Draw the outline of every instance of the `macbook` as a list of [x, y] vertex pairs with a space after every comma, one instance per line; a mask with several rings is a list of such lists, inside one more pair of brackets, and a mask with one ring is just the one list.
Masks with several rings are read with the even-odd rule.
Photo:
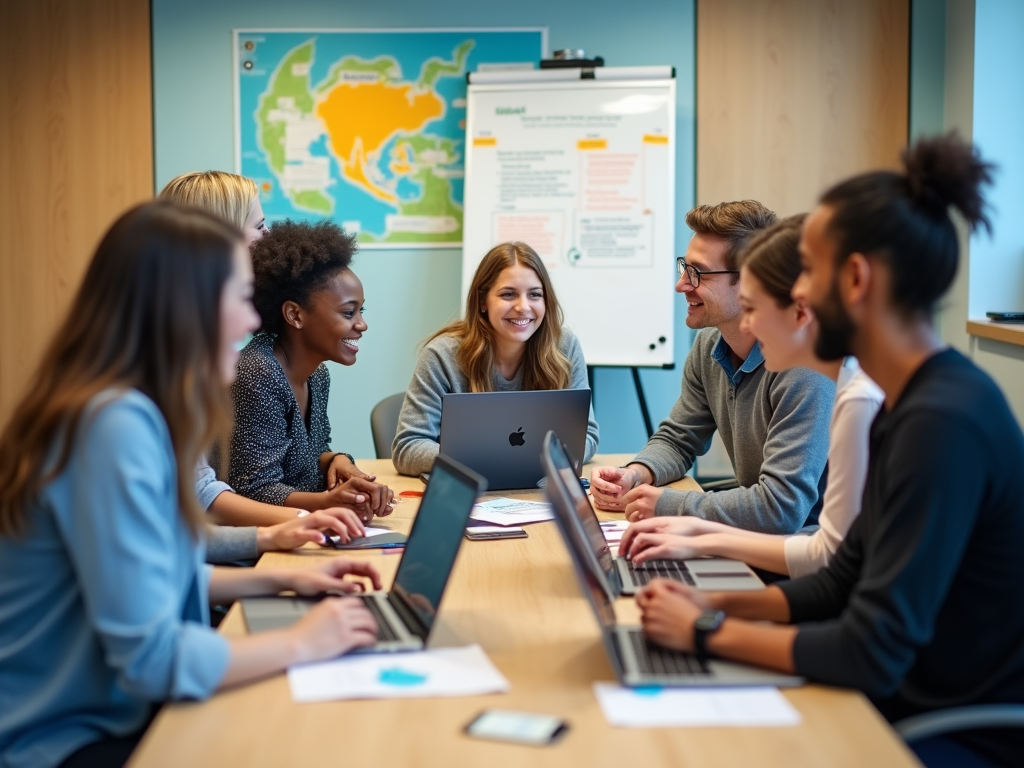
[[657, 686], [688, 687], [760, 686], [792, 687], [804, 683], [802, 678], [742, 664], [715, 659], [701, 660], [693, 655], [671, 650], [648, 641], [639, 626], [618, 626], [612, 601], [596, 570], [585, 554], [580, 538], [572, 529], [576, 514], [575, 506], [567, 489], [573, 485], [566, 482], [564, 470], [552, 455], [558, 453], [558, 438], [552, 434], [545, 444], [545, 458], [548, 496], [556, 511], [556, 519], [568, 549], [575, 573], [584, 594], [598, 622], [606, 654], [619, 682], [630, 687]]
[[570, 531], [575, 531], [583, 550], [581, 554], [589, 561], [611, 600], [621, 595], [630, 595], [654, 578], [666, 578], [683, 582], [702, 590], [756, 590], [765, 587], [759, 577], [744, 562], [721, 558], [706, 558], [687, 560], [655, 560], [637, 564], [623, 557], [613, 557], [590, 501], [578, 480], [578, 474], [572, 467], [568, 454], [556, 434], [550, 432], [545, 439], [544, 456], [549, 465], [547, 470], [549, 494], [552, 472], [557, 479], [561, 493], [567, 499]]
[[[418, 650], [426, 645], [474, 503], [486, 487], [485, 480], [474, 472], [443, 455], [438, 455], [432, 469], [430, 482], [426, 489], [390, 592], [375, 592], [357, 595], [376, 618], [379, 629], [377, 644], [354, 652], [376, 652]], [[290, 626], [305, 614], [318, 598], [270, 596], [241, 599], [243, 614], [250, 633]]]
[[443, 397], [440, 436], [440, 452], [464, 464], [485, 477], [490, 490], [535, 488], [543, 475], [540, 458], [544, 436], [550, 429], [567, 438], [566, 447], [577, 473], [585, 450], [591, 393], [589, 389], [447, 394]]

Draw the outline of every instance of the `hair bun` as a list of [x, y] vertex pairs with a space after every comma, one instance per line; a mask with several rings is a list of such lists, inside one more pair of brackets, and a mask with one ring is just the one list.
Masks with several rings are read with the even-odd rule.
[[991, 184], [994, 165], [983, 161], [976, 149], [960, 138], [955, 131], [941, 136], [920, 139], [903, 151], [901, 158], [904, 166], [909, 199], [918, 207], [936, 216], [945, 215], [949, 206], [957, 207], [973, 231], [980, 226], [991, 232], [991, 224], [986, 210], [987, 206], [981, 192], [982, 185]]

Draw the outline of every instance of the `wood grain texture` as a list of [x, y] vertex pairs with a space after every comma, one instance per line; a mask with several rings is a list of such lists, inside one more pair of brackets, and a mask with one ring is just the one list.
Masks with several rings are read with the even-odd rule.
[[697, 200], [698, 204], [753, 198], [784, 216], [808, 210], [827, 186], [851, 174], [870, 169], [895, 166], [908, 136], [909, 52], [909, 0], [697, 0]]
[[148, 0], [6, 0], [0, 4], [0, 316], [0, 424], [4, 424], [52, 333], [61, 321], [101, 235], [126, 207], [153, 196], [152, 96], [151, 91], [150, 9]]
[[989, 319], [969, 319], [966, 324], [966, 330], [969, 335], [981, 337], [1019, 346], [1024, 346], [1024, 325], [994, 322]]
[[[262, 766], [309, 768], [316, 766], [485, 766], [489, 768], [591, 766], [595, 768], [631, 766], [802, 768], [919, 765], [861, 694], [811, 685], [785, 693], [804, 718], [799, 726], [788, 728], [619, 729], [607, 725], [592, 692], [592, 682], [615, 679], [600, 645], [598, 627], [578, 587], [558, 529], [552, 522], [527, 526], [529, 539], [463, 542], [430, 645], [445, 646], [479, 643], [513, 686], [506, 695], [422, 700], [339, 701], [299, 705], [292, 701], [285, 675], [215, 695], [208, 702], [170, 705], [163, 709], [130, 762], [131, 768]], [[476, 714], [489, 707], [553, 714], [570, 721], [571, 732], [555, 746], [542, 749], [470, 739], [460, 729]], [[360, 460], [358, 466], [398, 491], [424, 487], [417, 479], [396, 476], [390, 460]], [[304, 564], [336, 553], [310, 546], [294, 553], [266, 555], [257, 567]], [[408, 532], [418, 504], [409, 500], [381, 522], [394, 530]], [[398, 556], [364, 552], [354, 555], [375, 562], [388, 585], [399, 563]], [[228, 637], [245, 634], [244, 623], [236, 606], [220, 627]], [[635, 624], [638, 614], [633, 600], [621, 599], [616, 607], [620, 620]], [[599, 463], [620, 465], [632, 456], [601, 456]], [[675, 487], [699, 489], [689, 478]], [[501, 495], [541, 497], [538, 491]], [[622, 515], [600, 513], [611, 520]]]

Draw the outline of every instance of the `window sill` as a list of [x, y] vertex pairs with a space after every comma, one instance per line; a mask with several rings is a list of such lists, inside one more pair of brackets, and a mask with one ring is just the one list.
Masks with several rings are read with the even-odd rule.
[[992, 322], [985, 319], [973, 319], [967, 321], [966, 328], [968, 334], [1024, 347], [1024, 324], [1013, 324]]

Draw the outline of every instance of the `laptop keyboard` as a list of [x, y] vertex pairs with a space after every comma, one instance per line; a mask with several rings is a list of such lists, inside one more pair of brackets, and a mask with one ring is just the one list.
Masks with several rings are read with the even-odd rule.
[[362, 599], [364, 605], [370, 612], [376, 620], [378, 627], [378, 633], [377, 638], [378, 642], [385, 642], [396, 641], [399, 639], [397, 634], [393, 629], [385, 616], [378, 603], [376, 598], [369, 596], [364, 596]]
[[628, 569], [635, 585], [641, 586], [645, 585], [655, 578], [665, 578], [681, 582], [695, 587], [694, 579], [681, 561], [669, 560], [653, 560], [634, 565], [632, 561], [627, 561]]
[[632, 647], [637, 659], [639, 671], [643, 674], [651, 674], [662, 675], [668, 674], [693, 675], [710, 675], [711, 671], [706, 665], [694, 656], [670, 650], [648, 642], [640, 630], [628, 632]]

